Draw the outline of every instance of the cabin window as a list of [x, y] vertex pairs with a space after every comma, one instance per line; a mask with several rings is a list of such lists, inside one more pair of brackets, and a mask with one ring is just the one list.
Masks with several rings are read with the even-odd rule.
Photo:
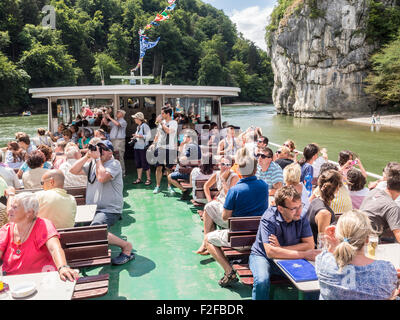
[[144, 107], [147, 108], [155, 108], [156, 104], [156, 98], [154, 97], [145, 97], [144, 100]]

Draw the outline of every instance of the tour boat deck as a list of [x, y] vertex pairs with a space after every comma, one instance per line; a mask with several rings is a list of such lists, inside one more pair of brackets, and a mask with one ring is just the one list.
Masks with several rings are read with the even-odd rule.
[[[202, 228], [202, 223], [195, 207], [188, 201], [181, 201], [179, 190], [176, 197], [167, 197], [165, 176], [161, 186], [163, 191], [155, 196], [153, 192], [155, 177], [153, 176], [153, 185], [147, 187], [143, 184], [133, 185], [132, 181], [136, 178], [136, 169], [127, 162], [128, 174], [124, 180], [124, 202], [123, 219], [115, 224], [110, 230], [114, 234], [130, 241], [134, 248], [136, 259], [122, 266], [110, 266], [94, 268], [86, 271], [87, 275], [110, 273], [109, 293], [99, 299], [158, 300], [200, 300], [207, 299], [226, 300], [251, 299], [251, 288], [237, 282], [232, 288], [221, 288], [218, 284], [218, 280], [223, 276], [223, 269], [209, 256], [201, 256], [194, 253], [200, 245], [203, 237]], [[286, 288], [281, 290], [276, 290], [275, 299], [297, 299], [297, 291]], [[111, 246], [113, 257], [119, 254], [120, 248]]]

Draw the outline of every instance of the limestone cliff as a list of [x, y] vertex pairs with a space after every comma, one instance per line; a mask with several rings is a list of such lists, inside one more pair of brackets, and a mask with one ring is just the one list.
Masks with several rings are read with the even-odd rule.
[[[368, 60], [376, 45], [367, 42], [365, 30], [368, 22], [368, 0], [320, 0], [311, 2], [304, 0], [297, 0], [280, 21], [278, 29], [271, 33], [268, 39], [268, 54], [271, 58], [274, 75], [273, 101], [279, 113], [293, 115], [297, 117], [336, 118], [345, 118], [365, 114], [369, 114], [376, 104], [373, 98], [364, 93], [364, 83], [369, 66]], [[388, 6], [393, 5], [393, 1], [382, 1]], [[317, 18], [313, 13], [317, 10]]]

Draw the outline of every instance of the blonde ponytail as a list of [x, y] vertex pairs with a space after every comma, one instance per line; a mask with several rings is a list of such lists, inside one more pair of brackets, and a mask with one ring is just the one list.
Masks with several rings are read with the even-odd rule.
[[336, 226], [335, 235], [336, 239], [340, 242], [336, 247], [333, 254], [340, 271], [354, 259], [358, 251], [362, 250], [369, 236], [374, 233], [369, 219], [366, 213], [359, 210], [353, 210], [343, 214], [339, 219]]

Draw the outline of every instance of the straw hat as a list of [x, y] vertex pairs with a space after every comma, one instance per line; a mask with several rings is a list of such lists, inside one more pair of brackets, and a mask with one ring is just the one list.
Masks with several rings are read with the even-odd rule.
[[134, 119], [138, 119], [142, 121], [146, 121], [142, 112], [139, 112], [134, 115], [132, 115], [133, 120]]

